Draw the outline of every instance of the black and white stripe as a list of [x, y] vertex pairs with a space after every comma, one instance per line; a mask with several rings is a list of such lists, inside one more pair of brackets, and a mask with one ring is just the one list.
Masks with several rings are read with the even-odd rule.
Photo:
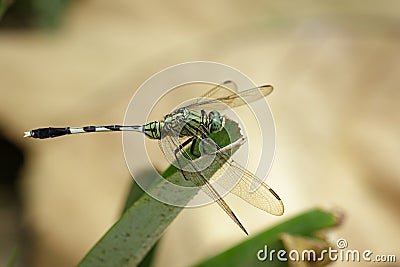
[[56, 128], [52, 127], [42, 128], [37, 129], [26, 132], [25, 133], [24, 137], [28, 137], [40, 139], [52, 138], [72, 134], [86, 133], [97, 132], [120, 131], [129, 131], [144, 132], [144, 126], [132, 126], [112, 125], [107, 126], [95, 126], [73, 127], [64, 127]]

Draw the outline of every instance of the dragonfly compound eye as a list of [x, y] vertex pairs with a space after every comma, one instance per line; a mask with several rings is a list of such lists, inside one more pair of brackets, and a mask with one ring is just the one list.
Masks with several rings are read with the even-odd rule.
[[223, 128], [225, 120], [224, 120], [223, 116], [221, 116], [219, 112], [215, 111], [211, 111], [209, 114], [209, 124], [208, 129], [209, 127], [209, 132], [212, 133], [218, 132]]

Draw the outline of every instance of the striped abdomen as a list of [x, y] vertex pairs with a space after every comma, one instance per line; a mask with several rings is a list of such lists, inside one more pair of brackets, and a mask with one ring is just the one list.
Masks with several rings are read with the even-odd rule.
[[161, 132], [163, 128], [164, 122], [153, 121], [153, 122], [148, 123], [143, 126], [143, 131], [146, 136], [151, 139], [161, 139]]

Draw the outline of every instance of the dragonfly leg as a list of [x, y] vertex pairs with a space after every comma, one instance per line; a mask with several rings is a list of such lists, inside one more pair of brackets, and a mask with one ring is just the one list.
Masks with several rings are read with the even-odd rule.
[[[188, 144], [194, 141], [195, 141], [196, 137], [194, 136], [192, 137], [191, 137], [185, 141], [176, 148], [174, 152], [175, 154], [175, 155], [180, 151], [185, 148]], [[192, 144], [193, 146], [193, 143]]]
[[178, 153], [183, 149], [190, 143], [196, 140], [196, 137], [194, 136], [188, 139], [177, 147], [174, 152], [175, 158], [178, 164], [178, 166], [185, 180], [189, 180], [185, 175], [183, 169], [182, 171], [182, 166], [179, 160]]
[[[203, 123], [199, 125], [201, 126], [197, 130], [192, 127], [190, 126], [192, 125], [187, 125], [187, 126], [193, 133], [194, 140], [193, 140], [191, 145], [190, 152], [193, 156], [198, 157], [199, 157], [203, 154], [213, 154], [207, 152], [205, 147], [200, 145], [200, 142], [199, 145], [199, 150], [202, 149], [202, 150], [199, 155], [195, 153], [195, 149], [196, 143], [203, 141], [206, 141], [207, 144], [213, 146], [214, 146], [217, 144], [213, 142], [215, 141], [206, 140], [209, 139], [205, 133], [207, 132], [207, 129]], [[203, 135], [201, 136], [197, 133], [201, 128]], [[205, 112], [206, 111], [202, 110], [202, 114], [205, 113]]]
[[194, 138], [191, 145], [190, 149], [190, 153], [194, 156], [196, 157], [200, 157], [201, 156], [200, 154], [196, 154], [195, 152], [195, 148], [196, 144], [199, 139], [198, 138]]

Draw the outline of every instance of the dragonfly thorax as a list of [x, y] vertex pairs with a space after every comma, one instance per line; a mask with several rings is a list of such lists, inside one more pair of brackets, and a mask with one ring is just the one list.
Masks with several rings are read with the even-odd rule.
[[212, 111], [208, 113], [203, 110], [199, 113], [195, 111], [184, 108], [181, 108], [165, 116], [164, 120], [151, 122], [143, 126], [143, 131], [146, 135], [148, 137], [152, 139], [161, 139], [165, 136], [170, 135], [175, 135], [181, 137], [188, 137], [197, 136], [204, 137], [208, 134], [218, 132], [222, 130], [225, 124], [225, 118], [217, 111]]

